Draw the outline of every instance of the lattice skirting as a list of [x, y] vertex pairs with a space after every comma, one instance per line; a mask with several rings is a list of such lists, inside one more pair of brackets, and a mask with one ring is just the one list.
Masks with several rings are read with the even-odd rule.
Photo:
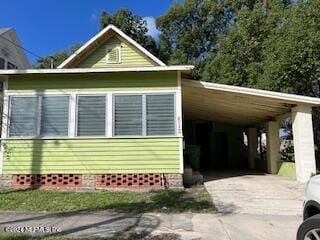
[[96, 187], [100, 189], [105, 188], [163, 188], [167, 187], [167, 175], [165, 174], [103, 174], [101, 175], [97, 175], [96, 182]]
[[140, 173], [141, 174], [103, 174], [93, 175], [71, 174], [30, 174], [8, 175], [1, 175], [0, 188], [12, 188], [29, 189], [27, 188], [35, 189], [39, 188], [46, 189], [59, 189], [82, 190], [109, 189], [162, 189], [167, 188], [182, 187], [181, 174], [162, 174], [148, 173], [144, 174]]
[[45, 174], [41, 175], [39, 174], [35, 175], [29, 174], [24, 174], [22, 175], [13, 175], [12, 184], [13, 188], [48, 188], [52, 189], [54, 188], [58, 189], [71, 188], [81, 188], [82, 186], [82, 177], [81, 175], [73, 174]]

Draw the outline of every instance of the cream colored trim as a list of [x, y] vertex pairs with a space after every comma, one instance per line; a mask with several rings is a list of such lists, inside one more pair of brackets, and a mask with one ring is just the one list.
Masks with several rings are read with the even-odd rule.
[[59, 69], [28, 69], [6, 70], [0, 70], [0, 76], [3, 75], [9, 75], [30, 74], [66, 74], [71, 73], [69, 74], [76, 73], [102, 73], [125, 72], [144, 72], [177, 71], [190, 71], [195, 67], [191, 65], [178, 65], [176, 66], [167, 66], [145, 67], [140, 67], [112, 68], [81, 68]]
[[107, 118], [106, 131], [108, 139], [113, 137], [113, 105], [113, 94], [107, 94]]
[[125, 90], [117, 91], [113, 91], [115, 90], [110, 91], [106, 90], [100, 91], [63, 91], [65, 90], [59, 91], [54, 91], [50, 92], [44, 91], [46, 92], [31, 91], [25, 92], [15, 91], [11, 91], [7, 92], [8, 97], [9, 96], [27, 96], [48, 95], [68, 95], [72, 94], [79, 95], [92, 95], [113, 94], [138, 94], [159, 93], [177, 93], [180, 91], [176, 90], [167, 89], [159, 90], [154, 90], [150, 90], [133, 91], [129, 90], [123, 91]]
[[69, 99], [69, 137], [75, 137], [76, 135], [76, 98], [77, 100], [76, 95], [75, 93], [71, 93]]
[[315, 106], [320, 106], [320, 98], [309, 97], [300, 95], [282, 93], [278, 92], [263, 90], [234, 86], [227, 85], [214, 83], [210, 83], [201, 81], [197, 81], [186, 79], [185, 78], [182, 82], [182, 87], [183, 85], [187, 86], [203, 88], [232, 93], [235, 93], [248, 95], [262, 97], [275, 99], [290, 103], [297, 103], [295, 104], [302, 103], [309, 104]]
[[113, 25], [109, 25], [101, 31], [81, 47], [61, 64], [58, 66], [58, 70], [63, 68], [74, 59], [87, 48], [109, 31], [113, 31], [119, 35], [139, 50], [156, 63], [160, 65], [161, 66], [165, 66], [165, 64], [159, 59], [152, 54], [131, 38], [119, 29]]

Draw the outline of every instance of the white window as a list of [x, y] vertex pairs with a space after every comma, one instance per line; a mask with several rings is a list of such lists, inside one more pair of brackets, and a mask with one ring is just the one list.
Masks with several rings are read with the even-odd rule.
[[125, 135], [139, 135], [137, 136], [143, 135], [143, 112], [142, 99], [142, 95], [119, 95], [114, 97], [114, 133], [116, 136]]
[[27, 136], [33, 137], [37, 135], [38, 131], [38, 97], [10, 97], [10, 113], [9, 136], [12, 137], [29, 137]]
[[69, 109], [69, 96], [46, 96], [41, 98], [41, 119], [40, 136], [68, 136]]
[[116, 95], [114, 98], [114, 136], [127, 136], [131, 135], [142, 136], [171, 135], [175, 134], [175, 94], [144, 94], [140, 95]]
[[154, 94], [155, 95], [147, 95], [146, 98], [146, 135], [175, 135], [175, 103], [174, 94], [158, 95]]
[[111, 64], [117, 64], [121, 63], [121, 45], [107, 45], [106, 50], [106, 63]]
[[77, 115], [77, 136], [106, 136], [106, 96], [78, 96], [77, 102], [78, 108]]
[[69, 103], [69, 96], [12, 96], [10, 98], [9, 137], [35, 137], [68, 136]]

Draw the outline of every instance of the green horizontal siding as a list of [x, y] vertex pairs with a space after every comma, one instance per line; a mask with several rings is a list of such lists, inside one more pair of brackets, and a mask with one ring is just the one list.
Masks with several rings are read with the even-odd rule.
[[178, 138], [143, 138], [141, 139], [92, 139], [36, 140], [11, 140], [5, 142], [5, 150], [3, 166], [3, 174], [38, 174], [61, 173], [86, 174], [121, 173], [179, 173], [179, 142]]
[[134, 90], [146, 90], [153, 89], [157, 90], [175, 89], [177, 86], [177, 77], [175, 72], [135, 72], [131, 73], [126, 73], [82, 74], [72, 74], [64, 75], [60, 74], [56, 75], [41, 74], [27, 75], [22, 75], [10, 76], [8, 83], [8, 90], [11, 91], [25, 92], [44, 91], [60, 91], [64, 92], [73, 91], [92, 91], [96, 92], [111, 91]]
[[[74, 67], [83, 68], [92, 68], [115, 67], [124, 67], [145, 66], [154, 66], [158, 65], [134, 47], [128, 44], [124, 41], [116, 37], [112, 37], [105, 42], [90, 54], [82, 61]], [[106, 46], [112, 44], [121, 44], [121, 57], [122, 61], [118, 64], [111, 64], [106, 62]]]

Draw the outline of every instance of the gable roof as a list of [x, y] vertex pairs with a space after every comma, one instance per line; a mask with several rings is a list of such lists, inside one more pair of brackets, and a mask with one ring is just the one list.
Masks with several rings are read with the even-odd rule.
[[0, 41], [4, 41], [2, 42], [8, 43], [9, 47], [7, 47], [9, 52], [16, 51], [15, 53], [11, 53], [12, 56], [15, 56], [14, 59], [11, 59], [13, 63], [19, 67], [21, 69], [28, 69], [31, 67], [28, 59], [25, 52], [21, 46], [21, 43], [17, 34], [14, 28], [8, 27], [10, 28], [0, 28]]
[[88, 49], [95, 44], [101, 39], [102, 39], [108, 34], [112, 32], [114, 32], [125, 40], [132, 45], [143, 54], [160, 66], [166, 66], [163, 62], [148, 51], [134, 40], [127, 35], [118, 28], [113, 25], [108, 25], [107, 27], [102, 30], [96, 35], [87, 42], [80, 48], [62, 63], [58, 66], [59, 69], [68, 67], [68, 65], [78, 57], [81, 57], [81, 54], [85, 52]]
[[0, 35], [1, 35], [10, 30], [12, 29], [10, 28], [0, 28]]

